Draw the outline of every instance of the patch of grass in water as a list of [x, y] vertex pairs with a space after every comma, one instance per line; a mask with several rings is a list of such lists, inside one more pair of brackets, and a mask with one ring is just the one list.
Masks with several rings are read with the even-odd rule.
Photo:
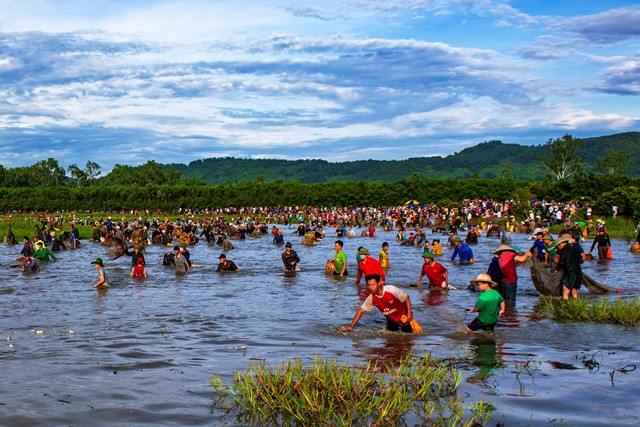
[[565, 301], [556, 299], [543, 297], [541, 309], [543, 313], [560, 320], [568, 320], [584, 322], [589, 321], [599, 323], [604, 323], [619, 324], [627, 326], [634, 325], [640, 322], [640, 305], [637, 298], [629, 299], [617, 299], [613, 301], [605, 300], [601, 300], [593, 301], [585, 298], [571, 299]]
[[319, 426], [330, 425], [352, 426], [387, 425], [405, 425], [405, 415], [412, 414], [424, 419], [424, 425], [480, 426], [487, 422], [494, 408], [481, 401], [475, 402], [467, 406], [457, 394], [457, 389], [462, 377], [452, 366], [432, 358], [426, 353], [422, 357], [402, 359], [398, 366], [386, 367], [388, 373], [380, 373], [369, 364], [352, 366], [348, 364], [316, 357], [310, 365], [306, 366], [299, 360], [283, 363], [273, 370], [263, 362], [252, 365], [244, 372], [235, 372], [232, 386], [227, 386], [218, 375], [212, 375], [211, 384], [216, 394], [214, 405], [223, 403], [236, 414], [239, 422], [257, 424]]

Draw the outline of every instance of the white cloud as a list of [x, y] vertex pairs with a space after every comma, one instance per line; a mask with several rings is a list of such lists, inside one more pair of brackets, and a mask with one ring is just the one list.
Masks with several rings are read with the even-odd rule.
[[[633, 29], [626, 24], [617, 30], [610, 25], [622, 9], [582, 16], [575, 10], [568, 19], [572, 37], [554, 24], [561, 19], [519, 10], [502, 1], [352, 1], [323, 4], [301, 1], [249, 3], [225, 1], [74, 2], [61, 4], [43, 0], [32, 2], [4, 1], [0, 29], [0, 145], [15, 143], [30, 154], [10, 158], [8, 166], [31, 160], [42, 146], [54, 140], [65, 145], [64, 155], [75, 163], [89, 152], [108, 170], [111, 162], [126, 162], [126, 156], [112, 154], [134, 144], [131, 161], [189, 161], [215, 155], [294, 157], [301, 154], [337, 160], [355, 159], [369, 151], [394, 158], [427, 155], [499, 136], [524, 140], [559, 130], [634, 130], [639, 112], [620, 99], [638, 92], [638, 66], [631, 47], [620, 46], [614, 50], [585, 51], [576, 38], [623, 40], [633, 36]], [[484, 42], [478, 43], [460, 22], [471, 21]], [[580, 80], [566, 77], [568, 64], [581, 66]], [[585, 24], [585, 32], [578, 31], [579, 23]]]
[[636, 5], [627, 7], [617, 8], [590, 15], [578, 16], [570, 18], [556, 20], [556, 27], [568, 31], [575, 33], [591, 42], [599, 44], [604, 44], [617, 43], [625, 40], [640, 38], [640, 6]]

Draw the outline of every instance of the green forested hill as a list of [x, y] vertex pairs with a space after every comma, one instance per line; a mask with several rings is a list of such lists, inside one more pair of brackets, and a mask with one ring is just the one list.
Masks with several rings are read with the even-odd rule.
[[[168, 165], [173, 169], [181, 171], [187, 179], [200, 177], [205, 183], [212, 184], [239, 181], [252, 181], [263, 179], [269, 182], [279, 180], [295, 180], [304, 183], [336, 181], [392, 181], [405, 178], [416, 172], [423, 178], [468, 178], [476, 174], [480, 177], [491, 178], [502, 177], [506, 169], [510, 169], [512, 178], [532, 180], [542, 180], [547, 172], [538, 158], [547, 154], [545, 145], [527, 146], [515, 144], [506, 144], [499, 141], [489, 141], [465, 149], [460, 152], [444, 157], [425, 157], [386, 161], [370, 160], [333, 163], [322, 160], [298, 160], [294, 161], [269, 159], [211, 158], [192, 162], [188, 165], [180, 164]], [[588, 172], [595, 170], [598, 159], [609, 150], [617, 151], [624, 150], [631, 156], [632, 164], [626, 173], [635, 177], [640, 176], [640, 132], [628, 132], [614, 135], [583, 139], [583, 144], [577, 153], [584, 161], [583, 169]]]

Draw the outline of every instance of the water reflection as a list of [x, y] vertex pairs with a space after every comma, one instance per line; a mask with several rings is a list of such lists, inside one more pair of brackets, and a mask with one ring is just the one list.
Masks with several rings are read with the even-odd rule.
[[384, 373], [388, 373], [390, 369], [398, 366], [400, 361], [413, 354], [417, 345], [416, 340], [412, 338], [401, 335], [398, 333], [393, 333], [383, 332], [392, 336], [383, 338], [381, 342], [377, 342], [373, 345], [369, 343], [361, 341], [354, 342], [353, 348], [359, 353], [357, 355], [373, 366], [376, 369]]
[[449, 291], [436, 289], [429, 289], [420, 300], [426, 305], [429, 306], [440, 306], [444, 305], [448, 300]]
[[478, 368], [476, 372], [468, 378], [470, 382], [475, 382], [479, 381], [484, 382], [493, 374], [495, 370], [499, 369], [504, 365], [502, 358], [501, 351], [494, 336], [481, 334], [483, 335], [474, 335], [469, 342], [469, 348], [472, 353], [472, 364]]

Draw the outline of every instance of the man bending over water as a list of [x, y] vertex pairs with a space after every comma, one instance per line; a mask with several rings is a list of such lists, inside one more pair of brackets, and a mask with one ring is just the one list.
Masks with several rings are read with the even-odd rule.
[[382, 285], [381, 278], [378, 274], [372, 274], [365, 277], [366, 284], [371, 293], [367, 298], [361, 307], [356, 313], [349, 327], [339, 329], [343, 332], [351, 332], [362, 316], [366, 312], [371, 312], [376, 306], [386, 318], [387, 322], [386, 330], [395, 331], [401, 330], [403, 332], [410, 333], [414, 332], [410, 323], [413, 318], [410, 299], [407, 293], [392, 285]]

